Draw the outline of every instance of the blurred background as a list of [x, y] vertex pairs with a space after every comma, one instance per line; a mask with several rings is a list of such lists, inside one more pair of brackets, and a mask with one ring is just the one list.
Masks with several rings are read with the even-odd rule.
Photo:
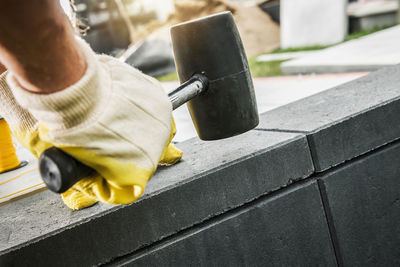
[[257, 0], [100, 0], [75, 0], [76, 13], [82, 24], [82, 29], [86, 29], [85, 38], [96, 52], [103, 53], [119, 57], [148, 74], [163, 80], [176, 80], [169, 31], [171, 25], [191, 19], [227, 10], [231, 11], [234, 15], [244, 43], [254, 77], [260, 77], [282, 75], [281, 63], [293, 58], [303, 57], [307, 51], [321, 50], [330, 46], [358, 38], [395, 25], [399, 22], [399, 0], [269, 0], [265, 1]]
[[[75, 12], [81, 23], [81, 29], [83, 36], [96, 52], [112, 55], [150, 75], [161, 81], [167, 92], [179, 85], [175, 67], [169, 29], [174, 24], [223, 11], [232, 11], [244, 44], [254, 82], [259, 112], [264, 112], [358, 78], [380, 68], [400, 63], [400, 48], [399, 0], [164, 0], [75, 0]], [[197, 136], [186, 108], [181, 107], [173, 112], [178, 130], [175, 140], [179, 142]], [[69, 0], [62, 0], [65, 9], [70, 11]]]

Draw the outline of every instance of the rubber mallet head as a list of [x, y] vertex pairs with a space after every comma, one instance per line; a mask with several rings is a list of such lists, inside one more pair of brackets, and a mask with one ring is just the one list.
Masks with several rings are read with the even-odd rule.
[[201, 95], [188, 102], [188, 107], [199, 136], [202, 140], [213, 140], [225, 138], [240, 134], [252, 129], [258, 125], [259, 120], [253, 84], [245, 52], [231, 12], [224, 12], [186, 22], [171, 27], [171, 34], [176, 66], [180, 81], [184, 82], [188, 80], [195, 74], [204, 74], [209, 81], [208, 89]]
[[[169, 94], [170, 99], [174, 109], [191, 99], [188, 103], [189, 109], [200, 138], [204, 140], [212, 140], [225, 138], [240, 134], [254, 128], [258, 123], [258, 114], [253, 85], [246, 57], [239, 34], [230, 12], [224, 12], [218, 14], [191, 21], [174, 26], [171, 31], [177, 68], [180, 80], [185, 83]], [[94, 171], [58, 149], [53, 147], [43, 152], [40, 158], [40, 169], [42, 177], [48, 188], [54, 192], [61, 193], [68, 189], [75, 183]]]

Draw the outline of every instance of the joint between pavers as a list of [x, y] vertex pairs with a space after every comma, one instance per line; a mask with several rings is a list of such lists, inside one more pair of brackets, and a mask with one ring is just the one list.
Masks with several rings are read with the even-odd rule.
[[337, 234], [336, 228], [334, 224], [333, 217], [330, 204], [327, 193], [325, 184], [321, 177], [334, 173], [344, 168], [349, 167], [354, 163], [358, 161], [362, 160], [374, 154], [380, 153], [382, 151], [396, 145], [400, 144], [400, 137], [391, 142], [385, 144], [377, 148], [359, 156], [346, 161], [330, 168], [319, 173], [314, 173], [312, 180], [316, 180], [319, 189], [320, 195], [322, 202], [328, 227], [338, 266], [344, 266], [344, 263], [338, 239]]
[[342, 255], [340, 248], [339, 243], [337, 236], [335, 225], [334, 225], [332, 213], [330, 207], [329, 200], [327, 196], [325, 185], [321, 179], [317, 179], [317, 183], [319, 190], [320, 195], [327, 223], [330, 237], [334, 251], [335, 255], [336, 261], [339, 267], [344, 266]]
[[316, 170], [320, 170], [321, 168], [320, 164], [319, 163], [318, 158], [316, 154], [315, 143], [313, 139], [313, 136], [311, 135], [306, 134], [306, 136], [307, 146], [308, 146], [311, 157], [312, 162], [314, 169], [314, 174], [319, 172]]
[[274, 128], [265, 129], [263, 128], [257, 128], [253, 130], [257, 131], [261, 131], [272, 132], [289, 133], [293, 133], [304, 134], [306, 135], [310, 133], [307, 131], [291, 130], [282, 129]]
[[312, 136], [310, 131], [290, 130], [285, 129], [273, 128], [257, 128], [254, 130], [259, 131], [275, 132], [288, 133], [293, 133], [304, 134], [306, 138], [308, 148], [311, 156], [311, 160], [313, 165], [314, 171], [311, 175], [317, 173], [317, 171], [315, 171], [322, 168], [318, 162], [317, 157], [315, 151], [315, 144], [313, 140], [312, 141]]
[[[315, 151], [315, 144], [313, 140], [312, 141], [312, 136], [310, 131], [290, 130], [274, 128], [257, 128], [253, 130], [260, 131], [272, 132], [291, 133], [295, 133], [302, 134], [305, 136], [311, 159], [312, 166], [313, 168], [313, 172], [307, 177], [305, 179], [312, 177], [316, 174], [323, 172], [327, 170], [320, 172], [315, 171], [321, 167], [317, 160], [317, 157]], [[293, 181], [294, 184], [298, 181]], [[286, 186], [290, 185], [290, 183], [286, 185]]]
[[319, 172], [314, 172], [314, 174], [321, 175], [321, 176], [328, 173], [333, 172], [349, 165], [357, 161], [361, 160], [381, 151], [393, 145], [399, 144], [400, 142], [400, 137], [399, 137], [390, 142], [383, 144], [360, 155], [350, 159], [344, 161]]

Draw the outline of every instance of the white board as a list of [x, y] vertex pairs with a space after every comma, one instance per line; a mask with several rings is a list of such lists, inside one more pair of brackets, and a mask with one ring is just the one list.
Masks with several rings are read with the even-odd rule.
[[281, 0], [281, 48], [302, 47], [318, 45], [328, 45], [337, 43], [343, 41], [347, 33], [347, 19], [346, 8], [348, 0]]
[[26, 161], [29, 163], [27, 165], [21, 168], [11, 171], [0, 174], [0, 205], [4, 204], [15, 199], [22, 198], [27, 196], [41, 191], [46, 189], [46, 185], [42, 182], [38, 168], [38, 162], [36, 158], [28, 151], [22, 147], [18, 145], [17, 148], [17, 154], [20, 161]]

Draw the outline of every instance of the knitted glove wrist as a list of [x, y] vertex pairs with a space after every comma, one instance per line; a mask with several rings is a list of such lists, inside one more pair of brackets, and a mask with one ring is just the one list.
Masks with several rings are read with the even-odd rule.
[[142, 195], [147, 182], [155, 171], [159, 162], [166, 165], [176, 163], [183, 154], [170, 143], [175, 131], [172, 119], [172, 106], [166, 94], [158, 82], [135, 69], [108, 56], [97, 56], [84, 41], [77, 39], [87, 60], [87, 69], [83, 77], [75, 84], [61, 91], [47, 95], [35, 94], [22, 89], [11, 73], [7, 74], [7, 81], [18, 103], [39, 120], [38, 132], [41, 140], [60, 148], [80, 161], [96, 170], [99, 174], [84, 179], [63, 195], [64, 202], [71, 208], [78, 209], [85, 206], [79, 199], [84, 195], [94, 199], [113, 204], [124, 204], [133, 202]]

